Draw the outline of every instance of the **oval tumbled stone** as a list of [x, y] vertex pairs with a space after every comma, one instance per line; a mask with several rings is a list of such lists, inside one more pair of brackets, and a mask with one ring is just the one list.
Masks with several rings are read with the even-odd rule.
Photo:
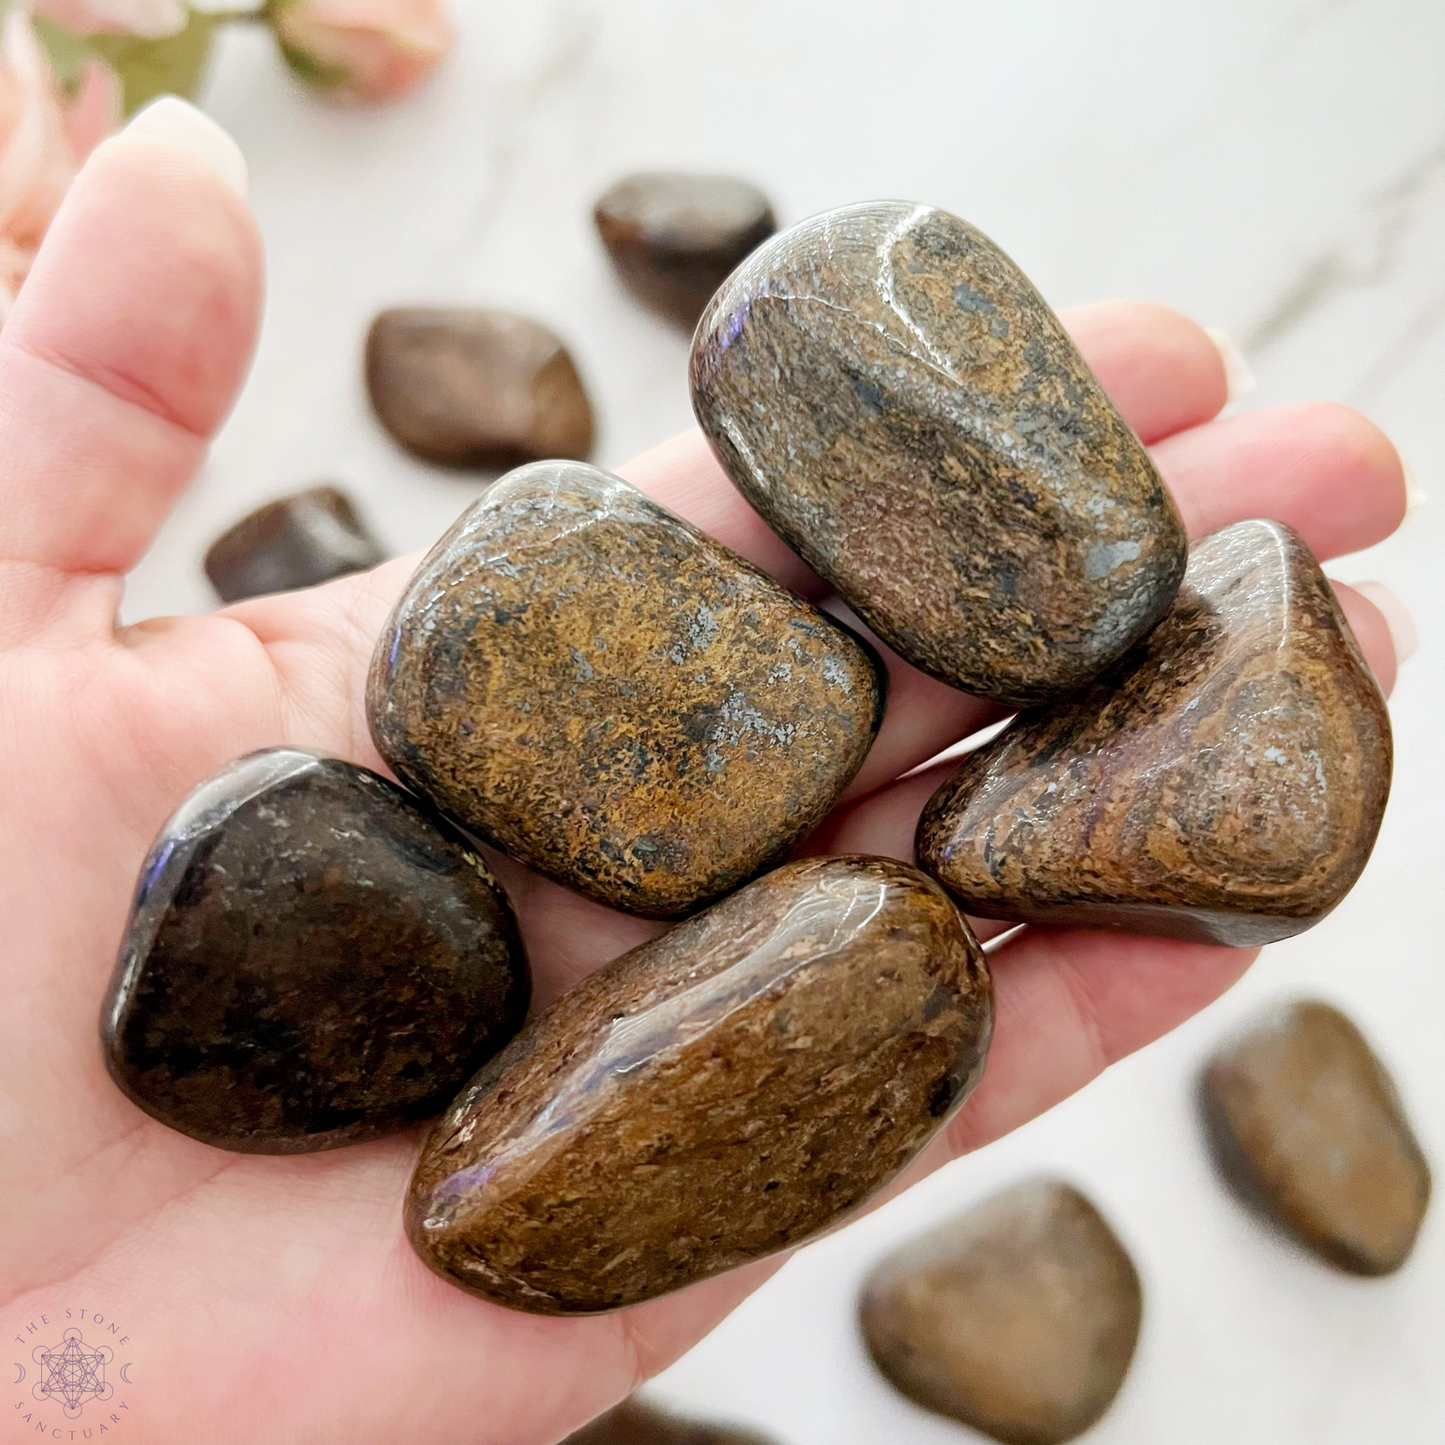
[[875, 202], [826, 213], [776, 236], [748, 258], [713, 299], [694, 337], [691, 368], [694, 410], [725, 469], [752, 505], [842, 595], [875, 632], [910, 662], [949, 684], [1019, 706], [1074, 691], [1129, 649], [1165, 612], [1184, 572], [1186, 543], [1179, 517], [1144, 448], [1113, 407], [1051, 310], [1009, 258], [973, 227], [941, 210], [900, 202]]
[[451, 828], [391, 783], [360, 767], [305, 751], [282, 747], [252, 754], [230, 765], [196, 790], [165, 826], [146, 860], [102, 1019], [105, 1059], [115, 1081], [141, 1109], [171, 1127], [210, 1144], [239, 1152], [284, 1154], [331, 1148], [384, 1134], [437, 1113], [469, 1075], [520, 1029], [531, 996], [528, 968], [509, 903], [472, 848]]
[[1250, 520], [1196, 543], [1181, 591], [1168, 617], [1117, 667], [1063, 705], [1026, 711], [990, 743], [969, 755], [926, 805], [918, 826], [917, 859], [971, 914], [1047, 924], [1096, 926], [1246, 947], [1299, 933], [1324, 917], [1346, 894], [1367, 862], [1383, 816], [1391, 775], [1391, 736], [1385, 704], [1321, 570], [1301, 540], [1281, 523]]
[[911, 1160], [966, 1097], [981, 1073], [991, 1027], [991, 991], [982, 954], [962, 918], [931, 879], [888, 859], [849, 857], [792, 862], [604, 968], [545, 1012], [484, 1068], [435, 1126], [412, 1179], [407, 1230], [422, 1259], [451, 1281], [508, 1307], [550, 1314], [589, 1313], [635, 1304], [799, 1244], [863, 1204]]
[[620, 479], [581, 464], [550, 462], [522, 468], [497, 483], [463, 516], [421, 565], [379, 639], [369, 683], [368, 712], [375, 744], [396, 774], [468, 828], [540, 871], [605, 904], [650, 916], [679, 917], [732, 890], [780, 860], [827, 812], [862, 764], [881, 718], [885, 682], [875, 659], [853, 634]]

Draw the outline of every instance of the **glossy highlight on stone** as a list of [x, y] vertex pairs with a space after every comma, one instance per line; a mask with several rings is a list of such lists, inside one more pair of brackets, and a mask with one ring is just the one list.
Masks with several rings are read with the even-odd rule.
[[941, 889], [914, 870], [886, 858], [845, 857], [792, 862], [596, 973], [546, 1011], [480, 1072], [431, 1132], [413, 1179], [406, 1212], [407, 1232], [422, 1259], [451, 1282], [508, 1307], [546, 1314], [584, 1314], [636, 1304], [800, 1244], [859, 1208], [909, 1163], [969, 1094], [981, 1073], [991, 1027], [991, 991], [982, 952]]
[[139, 1107], [162, 1123], [209, 1144], [238, 1152], [286, 1154], [332, 1148], [394, 1131], [437, 1113], [471, 1073], [520, 1029], [531, 993], [528, 968], [509, 902], [467, 841], [394, 785], [367, 770], [304, 750], [274, 747], [234, 762], [194, 791], [161, 832], [145, 863], [101, 1020], [105, 1059], [114, 1080]]
[[782, 233], [751, 255], [714, 299], [694, 336], [691, 371], [694, 410], [722, 464], [743, 495], [888, 644], [916, 666], [949, 684], [1017, 706], [1047, 701], [1075, 691], [1128, 650], [1166, 611], [1184, 572], [1186, 541], [1179, 517], [1145, 450], [1109, 401], [1059, 321], [1018, 268], [986, 236], [944, 211], [904, 202], [874, 202], [829, 212]]
[[562, 1445], [773, 1445], [768, 1438], [750, 1430], [678, 1417], [633, 1396], [567, 1437]]
[[557, 336], [537, 321], [503, 312], [471, 308], [396, 308], [378, 314], [366, 342], [366, 375], [371, 401], [378, 418], [399, 443], [422, 459], [457, 467], [504, 467], [542, 457], [586, 458], [594, 437], [591, 407], [572, 358]]
[[1088, 689], [1058, 707], [1025, 711], [997, 738], [966, 758], [925, 807], [918, 827], [917, 859], [971, 914], [1037, 923], [1103, 927], [1239, 946], [1262, 944], [1300, 932], [1322, 919], [1349, 891], [1370, 855], [1388, 797], [1392, 741], [1385, 705], [1324, 575], [1298, 536], [1279, 523], [1251, 520], [1220, 531], [1194, 546], [1184, 584], [1171, 612], [1138, 649]]
[[1384, 1275], [1399, 1269], [1411, 1253], [1431, 1195], [1431, 1174], [1388, 1073], [1348, 1017], [1324, 1002], [1302, 1000], [1268, 1010], [1213, 1056], [1201, 1081], [1202, 1105], [1213, 1152], [1225, 1177], [1243, 1199], [1323, 1259], [1341, 1269], [1363, 1275]]
[[598, 200], [594, 215], [598, 231], [625, 283], [642, 302], [692, 330], [715, 291], [738, 264], [777, 229], [770, 201], [755, 185], [732, 177], [681, 173], [640, 173], [617, 182]]
[[882, 716], [884, 673], [853, 634], [621, 480], [584, 465], [555, 462], [525, 467], [498, 482], [461, 518], [420, 566], [379, 639], [369, 682], [368, 713], [376, 746], [397, 775], [472, 832], [591, 898], [628, 911], [665, 918], [690, 913], [769, 868], [822, 819], [862, 764]]
[[205, 557], [206, 574], [223, 602], [232, 603], [255, 596], [313, 586], [340, 576], [372, 568], [385, 560], [385, 553], [366, 528], [348, 497], [334, 486], [321, 485], [265, 505], [241, 520], [214, 542]]
[[1012, 1445], [1055, 1445], [1073, 1439], [1101, 1418], [1119, 1392], [1133, 1357], [1142, 1318], [1142, 1294], [1137, 1272], [1118, 1239], [1090, 1202], [1067, 1184], [1041, 1179], [1010, 1188], [894, 1253], [875, 1269], [863, 1289], [859, 1318], [866, 1343], [879, 1368], [898, 1389], [921, 1405]]

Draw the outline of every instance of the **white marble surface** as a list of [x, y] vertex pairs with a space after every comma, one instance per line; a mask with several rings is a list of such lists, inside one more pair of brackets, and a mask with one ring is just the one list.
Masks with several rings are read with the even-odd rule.
[[688, 424], [683, 339], [634, 308], [613, 282], [587, 222], [590, 199], [621, 170], [657, 164], [737, 170], [770, 188], [785, 219], [878, 194], [930, 200], [970, 217], [1004, 244], [1056, 303], [1123, 294], [1159, 297], [1229, 331], [1245, 345], [1262, 384], [1247, 405], [1318, 395], [1360, 406], [1387, 429], [1435, 499], [1389, 543], [1331, 568], [1339, 577], [1385, 577], [1417, 615], [1423, 642], [1396, 691], [1397, 788], [1374, 860], [1353, 896], [1315, 932], [1270, 950], [1246, 981], [1207, 1013], [1010, 1139], [957, 1164], [875, 1216], [805, 1253], [659, 1382], [668, 1399], [766, 1425], [789, 1445], [943, 1445], [978, 1438], [901, 1401], [869, 1369], [855, 1335], [851, 1302], [860, 1273], [891, 1242], [1024, 1174], [1055, 1170], [1083, 1184], [1115, 1223], [1145, 1275], [1148, 1310], [1136, 1365], [1115, 1409], [1088, 1439], [1104, 1444], [1420, 1445], [1445, 1439], [1445, 1202], [1438, 1206], [1407, 1269], [1385, 1282], [1343, 1278], [1258, 1231], [1211, 1178], [1191, 1108], [1194, 1069], [1231, 1021], [1266, 997], [1306, 990], [1345, 1004], [1391, 1064], [1427, 1149], [1445, 1174], [1445, 985], [1438, 913], [1445, 789], [1430, 750], [1445, 686], [1439, 559], [1445, 535], [1445, 13], [1436, 0], [1218, 0], [1210, 6], [1079, 0], [532, 0], [526, 5], [467, 0], [458, 54], [433, 86], [406, 105], [375, 112], [332, 111], [294, 89], [259, 34], [230, 37], [204, 101], [245, 148], [272, 268], [269, 310], [253, 378], [206, 471], [130, 584], [128, 616], [210, 606], [198, 558], [219, 529], [261, 501], [321, 476], [341, 479], [396, 551], [430, 542], [475, 493], [476, 484], [405, 461], [370, 420], [358, 376], [359, 344], [372, 313], [387, 302], [472, 299], [547, 318], [570, 340], [600, 409], [600, 462], [612, 465]]

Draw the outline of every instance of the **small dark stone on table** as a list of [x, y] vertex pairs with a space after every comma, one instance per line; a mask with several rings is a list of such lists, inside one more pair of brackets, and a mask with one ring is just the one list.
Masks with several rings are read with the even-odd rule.
[[732, 177], [678, 173], [641, 173], [617, 181], [599, 200], [594, 211], [597, 228], [624, 282], [644, 303], [692, 330], [717, 288], [744, 258], [776, 230], [776, 219], [767, 197], [753, 184]]
[[875, 1362], [893, 1384], [917, 1403], [1011, 1445], [1059, 1445], [1085, 1431], [1109, 1409], [1129, 1370], [1141, 1325], [1142, 1297], [1138, 1273], [1115, 1235], [1088, 1200], [1063, 1183], [1045, 1180], [1022, 1184], [994, 1197], [889, 1256], [867, 1279], [860, 1304], [861, 1329]]
[[399, 308], [381, 312], [373, 323], [366, 344], [366, 374], [372, 404], [379, 419], [400, 444], [423, 459], [455, 467], [503, 467], [538, 458], [585, 458], [592, 447], [593, 413], [572, 359], [554, 332], [529, 318], [486, 309], [450, 308]]
[[859, 1208], [913, 1159], [967, 1097], [982, 1071], [993, 1014], [983, 954], [941, 888], [892, 859], [852, 857], [792, 862], [609, 965], [559, 1000], [482, 1070], [435, 1126], [421, 1154], [406, 1208], [407, 1232], [422, 1259], [453, 1283], [508, 1307], [544, 1314], [585, 1314], [633, 1305], [800, 1244]]
[[768, 1438], [750, 1430], [677, 1417], [633, 1396], [566, 1438], [562, 1445], [772, 1445]]
[[255, 596], [313, 586], [343, 575], [372, 568], [385, 560], [385, 553], [366, 529], [348, 498], [336, 488], [325, 484], [267, 504], [241, 520], [214, 542], [205, 557], [205, 572], [222, 601], [232, 603]]
[[1384, 1275], [1399, 1269], [1410, 1254], [1430, 1200], [1431, 1175], [1388, 1074], [1351, 1021], [1327, 1003], [1306, 1000], [1272, 1008], [1214, 1056], [1202, 1079], [1202, 1098], [1211, 1144], [1225, 1177], [1245, 1199], [1318, 1256], [1344, 1270], [1363, 1275]]
[[1183, 588], [1169, 615], [1131, 655], [1089, 688], [1058, 707], [1025, 711], [995, 740], [968, 756], [923, 810], [917, 839], [918, 860], [973, 915], [1050, 924], [1097, 926], [1240, 946], [1258, 945], [1302, 931], [1323, 918], [1349, 891], [1370, 856], [1389, 792], [1392, 739], [1385, 705], [1326, 579], [1300, 538], [1279, 523], [1251, 520], [1221, 531], [1195, 545]]
[[526, 961], [509, 902], [466, 841], [395, 786], [365, 769], [298, 749], [276, 748], [235, 761], [195, 791], [164, 828], [146, 861], [102, 1018], [105, 1059], [115, 1081], [141, 1109], [174, 1129], [221, 1148], [250, 1153], [294, 1153], [335, 1147], [391, 1132], [437, 1113], [473, 1071], [521, 1028], [531, 992]]
[[463, 825], [522, 861], [604, 904], [660, 918], [684, 915], [741, 885], [781, 859], [826, 814], [863, 762], [882, 715], [884, 673], [856, 636], [618, 478], [579, 464], [556, 462], [526, 467], [499, 481], [461, 518], [420, 567], [378, 640], [368, 691], [368, 713], [375, 744], [395, 774]]
[[1148, 632], [1169, 606], [1185, 568], [1186, 540], [1178, 515], [1144, 448], [1108, 399], [1058, 320], [1019, 269], [979, 231], [943, 211], [902, 202], [875, 202], [826, 213], [776, 236], [749, 257], [714, 298], [694, 337], [691, 371], [694, 410], [724, 468], [746, 498], [883, 639], [911, 663], [947, 683], [1015, 706], [1043, 702], [1079, 689]]

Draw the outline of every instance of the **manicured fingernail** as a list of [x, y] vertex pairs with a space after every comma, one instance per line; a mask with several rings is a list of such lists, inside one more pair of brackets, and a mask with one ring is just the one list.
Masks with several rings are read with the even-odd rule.
[[1205, 328], [1207, 334], [1219, 352], [1224, 367], [1227, 385], [1227, 401], [1232, 403], [1253, 391], [1258, 383], [1243, 353], [1228, 335], [1215, 328]]
[[174, 96], [163, 96], [150, 103], [131, 119], [123, 133], [155, 139], [182, 147], [202, 159], [244, 198], [248, 189], [248, 171], [241, 149], [225, 129], [189, 102]]
[[1404, 605], [1392, 590], [1382, 582], [1369, 580], [1349, 584], [1354, 590], [1367, 598], [1385, 618], [1391, 637], [1397, 664], [1402, 664], [1416, 652], [1418, 645], [1418, 636], [1413, 620]]
[[1416, 511], [1428, 501], [1428, 495], [1422, 486], [1412, 468], [1402, 460], [1401, 464], [1404, 476], [1406, 492], [1406, 515]]

